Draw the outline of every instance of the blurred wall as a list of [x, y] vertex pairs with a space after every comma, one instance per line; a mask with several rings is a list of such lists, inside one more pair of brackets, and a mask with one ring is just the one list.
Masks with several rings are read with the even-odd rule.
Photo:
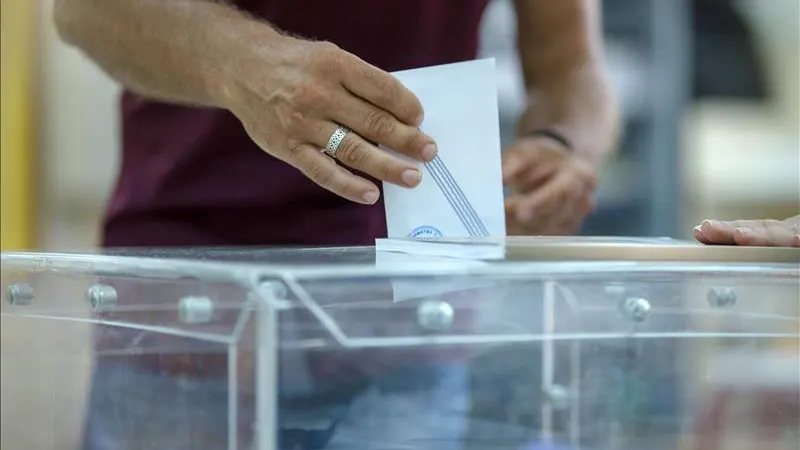
[[118, 135], [117, 86], [79, 52], [61, 43], [52, 24], [51, 12], [53, 0], [40, 0], [42, 5], [40, 12], [41, 27], [40, 56], [42, 109], [39, 117], [42, 125], [41, 143], [39, 237], [40, 247], [51, 249], [80, 249], [95, 245], [98, 228], [98, 220], [116, 176], [119, 150]]
[[36, 11], [34, 4], [28, 0], [1, 0], [0, 5], [2, 9], [0, 32], [0, 65], [2, 69], [0, 107], [0, 225], [0, 249], [25, 248], [33, 245], [37, 234], [33, 227], [35, 217], [33, 208], [35, 192], [35, 124], [33, 120], [35, 102], [34, 97], [36, 73], [35, 69]]
[[760, 56], [766, 65], [771, 101], [766, 104], [742, 102], [705, 102], [697, 104], [686, 114], [684, 156], [688, 195], [689, 217], [694, 221], [710, 217], [725, 219], [770, 217], [779, 218], [800, 213], [800, 80], [800, 3], [796, 0], [735, 0], [753, 26], [758, 41]]
[[[800, 139], [798, 103], [798, 56], [800, 49], [798, 35], [798, 2], [794, 0], [739, 0], [754, 25], [767, 66], [776, 101], [772, 104], [739, 103], [735, 104], [711, 103], [697, 104], [686, 116], [685, 156], [687, 189], [687, 238], [692, 223], [706, 217], [732, 218], [797, 214], [800, 191]], [[50, 21], [51, 0], [41, 0], [41, 110], [39, 117], [42, 131], [39, 228], [40, 247], [54, 249], [85, 248], [94, 245], [97, 234], [97, 222], [116, 174], [119, 148], [115, 85], [82, 56], [59, 42]]]

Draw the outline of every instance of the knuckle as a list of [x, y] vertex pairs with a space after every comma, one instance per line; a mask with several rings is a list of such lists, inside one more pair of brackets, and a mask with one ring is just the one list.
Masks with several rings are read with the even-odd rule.
[[315, 51], [313, 55], [313, 59], [312, 63], [315, 69], [324, 74], [328, 74], [339, 73], [345, 64], [345, 53], [336, 44], [325, 41], [316, 43]]
[[423, 111], [421, 103], [415, 95], [404, 87], [399, 81], [393, 79], [386, 91], [389, 101], [396, 106], [398, 115], [405, 121], [410, 124], [423, 115]]
[[323, 108], [330, 103], [330, 94], [323, 86], [313, 83], [304, 83], [296, 86], [292, 94], [292, 103], [299, 112]]
[[336, 54], [342, 51], [341, 50], [340, 47], [336, 44], [330, 41], [320, 41], [316, 43], [320, 52], [325, 53], [332, 53]]
[[287, 156], [292, 160], [298, 160], [300, 155], [303, 150], [303, 144], [298, 141], [289, 141], [287, 147]]
[[378, 88], [377, 96], [377, 100], [382, 103], [395, 104], [401, 100], [400, 90], [394, 81], [382, 76], [374, 76], [373, 81]]
[[368, 152], [364, 145], [357, 140], [346, 138], [341, 143], [337, 153], [337, 158], [343, 163], [349, 166], [361, 166], [368, 157]]
[[373, 175], [380, 180], [389, 180], [400, 179], [400, 175], [404, 168], [400, 165], [395, 163], [394, 159], [388, 158], [382, 158], [376, 165]]
[[280, 116], [278, 120], [282, 128], [287, 131], [290, 136], [295, 136], [303, 131], [305, 127], [306, 121], [305, 115], [302, 112], [296, 111], [295, 112], [288, 114]]
[[333, 181], [334, 175], [333, 171], [328, 167], [321, 163], [317, 163], [310, 166], [306, 171], [306, 176], [316, 183], [324, 187], [327, 187], [331, 185]]
[[373, 111], [368, 114], [365, 120], [367, 129], [371, 136], [378, 139], [383, 139], [392, 134], [396, 129], [396, 122], [394, 118], [381, 111]]
[[417, 149], [419, 152], [424, 146], [424, 145], [428, 140], [423, 134], [423, 133], [415, 129], [409, 133], [403, 140], [402, 144], [402, 148], [396, 150], [398, 151], [405, 150], [411, 151], [413, 149]]
[[407, 114], [409, 100], [405, 91], [399, 81], [395, 79], [392, 75], [384, 73], [377, 72], [370, 75], [371, 81], [377, 89], [375, 94], [377, 102], [382, 105], [390, 105], [396, 109], [399, 114]]

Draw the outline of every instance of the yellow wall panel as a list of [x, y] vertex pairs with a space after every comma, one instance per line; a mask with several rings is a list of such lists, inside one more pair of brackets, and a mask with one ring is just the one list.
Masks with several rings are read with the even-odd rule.
[[37, 152], [33, 117], [34, 109], [33, 91], [36, 81], [36, 6], [39, 0], [0, 0], [0, 74], [2, 78], [0, 89], [0, 246], [3, 250], [33, 248], [35, 243], [37, 232], [34, 219], [35, 211], [35, 156]]

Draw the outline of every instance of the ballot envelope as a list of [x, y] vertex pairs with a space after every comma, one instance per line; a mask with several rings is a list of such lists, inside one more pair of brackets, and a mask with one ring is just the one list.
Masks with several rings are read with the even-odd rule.
[[389, 258], [374, 248], [110, 250], [91, 254], [2, 253], [2, 428], [0, 446], [4, 449], [168, 449], [172, 450], [395, 449], [578, 449], [585, 450], [626, 449], [797, 449], [800, 431], [800, 249], [710, 247], [666, 239], [580, 238], [510, 238], [497, 240], [435, 240], [391, 247]]

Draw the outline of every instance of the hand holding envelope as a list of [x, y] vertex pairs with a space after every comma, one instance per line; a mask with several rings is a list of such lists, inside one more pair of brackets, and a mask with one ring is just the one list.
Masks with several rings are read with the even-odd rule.
[[419, 129], [436, 140], [439, 154], [433, 161], [423, 164], [423, 181], [413, 190], [384, 183], [384, 198], [389, 238], [484, 237], [505, 236], [506, 231], [501, 164], [499, 123], [494, 60], [487, 59], [398, 72], [393, 74], [419, 98], [425, 110], [425, 119]]
[[[388, 238], [376, 241], [376, 265], [383, 268], [413, 268], [434, 273], [438, 270], [469, 269], [486, 263], [479, 260], [488, 255], [496, 259], [503, 250], [497, 246], [477, 249], [450, 245], [439, 249], [416, 240], [428, 238], [465, 238], [500, 237], [506, 234], [497, 95], [494, 60], [479, 60], [400, 72], [393, 74], [419, 98], [425, 110], [425, 119], [420, 128], [436, 140], [439, 153], [434, 160], [423, 165], [423, 179], [415, 189], [406, 189], [385, 182], [384, 193]], [[473, 289], [482, 285], [460, 279], [456, 282], [393, 280], [394, 301], [402, 301]]]

